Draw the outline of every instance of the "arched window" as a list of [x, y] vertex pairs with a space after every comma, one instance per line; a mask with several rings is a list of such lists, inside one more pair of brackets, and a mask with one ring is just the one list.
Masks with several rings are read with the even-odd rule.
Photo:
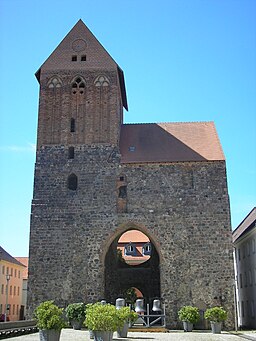
[[129, 244], [125, 245], [124, 254], [126, 255], [130, 255], [135, 256], [136, 254], [136, 246], [135, 244], [130, 242]]
[[109, 86], [109, 82], [110, 83], [108, 78], [105, 76], [101, 76], [103, 75], [99, 76], [95, 79], [94, 83], [96, 87], [107, 86]]
[[56, 88], [60, 88], [62, 86], [62, 82], [59, 77], [53, 77], [49, 80], [48, 84], [48, 88], [52, 88], [52, 89]]
[[68, 188], [71, 190], [75, 190], [77, 189], [78, 181], [77, 176], [75, 174], [71, 174], [70, 176], [69, 174], [68, 181]]
[[85, 93], [84, 92], [85, 85], [85, 81], [80, 77], [77, 77], [72, 83], [72, 93], [75, 94], [79, 92], [81, 94]]
[[144, 255], [151, 255], [151, 243], [147, 242], [149, 243], [144, 244], [143, 248], [142, 249], [143, 256]]

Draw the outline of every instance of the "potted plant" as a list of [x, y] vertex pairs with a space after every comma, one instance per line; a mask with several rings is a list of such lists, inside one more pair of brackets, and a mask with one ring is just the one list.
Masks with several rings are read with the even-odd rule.
[[214, 307], [206, 310], [204, 315], [205, 319], [209, 320], [211, 324], [211, 328], [213, 333], [216, 334], [220, 334], [221, 332], [222, 321], [225, 321], [227, 318], [227, 312], [221, 307]]
[[122, 327], [123, 323], [121, 319], [118, 314], [118, 310], [116, 309], [114, 305], [108, 304], [101, 305], [103, 304], [99, 303], [86, 305], [86, 316], [85, 323], [86, 327], [94, 333], [94, 341], [111, 341], [113, 337], [113, 332]]
[[197, 323], [200, 319], [199, 309], [197, 307], [189, 306], [184, 306], [178, 311], [178, 315], [179, 319], [183, 322], [184, 331], [187, 332], [191, 332], [193, 328], [193, 324]]
[[45, 301], [40, 304], [35, 310], [34, 314], [37, 322], [37, 326], [39, 330], [40, 341], [59, 341], [61, 332], [61, 329], [65, 327], [66, 325], [63, 314], [63, 308], [60, 308], [53, 303], [53, 301]]
[[85, 319], [86, 313], [86, 307], [84, 303], [71, 303], [73, 304], [69, 304], [65, 310], [66, 315], [74, 330], [80, 330]]
[[129, 324], [132, 325], [138, 318], [138, 314], [131, 310], [130, 307], [123, 307], [117, 310], [119, 315], [118, 316], [122, 324], [117, 330], [117, 337], [127, 337], [128, 332]]

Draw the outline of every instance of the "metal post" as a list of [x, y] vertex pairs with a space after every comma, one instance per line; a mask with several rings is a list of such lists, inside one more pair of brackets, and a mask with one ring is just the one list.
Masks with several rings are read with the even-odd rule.
[[5, 322], [7, 321], [7, 317], [8, 303], [8, 297], [9, 285], [10, 275], [8, 274], [6, 274], [6, 279], [7, 283], [6, 288], [6, 301], [5, 316]]

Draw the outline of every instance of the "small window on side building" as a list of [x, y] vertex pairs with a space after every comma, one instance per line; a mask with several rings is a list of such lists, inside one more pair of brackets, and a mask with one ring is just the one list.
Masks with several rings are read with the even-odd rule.
[[68, 158], [70, 159], [74, 159], [74, 147], [69, 147], [68, 152]]
[[75, 132], [75, 119], [73, 118], [71, 118], [70, 123], [70, 132]]
[[70, 176], [69, 174], [68, 181], [68, 188], [71, 190], [75, 191], [77, 189], [78, 181], [77, 176], [75, 174], [71, 174]]
[[77, 61], [77, 56], [75, 55], [72, 56], [72, 61], [75, 62], [73, 61]]

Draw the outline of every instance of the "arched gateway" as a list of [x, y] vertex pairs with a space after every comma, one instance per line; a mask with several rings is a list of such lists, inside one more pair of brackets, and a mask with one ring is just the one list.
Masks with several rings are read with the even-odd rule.
[[[150, 246], [150, 257], [144, 262], [135, 265], [128, 264], [122, 256], [120, 257], [118, 252], [118, 242], [122, 234], [128, 231], [134, 231], [132, 232], [141, 231], [147, 233], [145, 228], [130, 222], [122, 227], [121, 231], [119, 229], [109, 247], [105, 257], [105, 298], [110, 302], [114, 303], [117, 297], [123, 296], [128, 289], [134, 287], [138, 289], [142, 292], [144, 297], [147, 302], [151, 302], [153, 299], [161, 297], [160, 270], [160, 257], [155, 243], [153, 239], [149, 237], [150, 243], [144, 243]], [[131, 259], [135, 259], [138, 254], [138, 252], [140, 256], [143, 252], [143, 250], [136, 246], [140, 244], [140, 240], [137, 239], [132, 245], [132, 250], [126, 251]]]
[[[201, 309], [220, 304], [230, 312], [226, 327], [232, 327], [233, 297], [233, 267], [229, 203], [227, 187], [225, 160], [213, 122], [129, 124], [123, 124], [123, 108], [128, 109], [123, 72], [80, 19], [36, 73], [40, 86], [40, 96], [34, 188], [31, 217], [28, 296], [29, 311], [31, 316], [36, 305], [45, 300], [52, 299], [63, 307], [72, 302], [93, 302], [105, 296], [112, 302], [126, 287], [136, 287], [149, 299], [159, 295], [165, 303], [168, 325], [177, 326], [177, 310], [184, 305], [198, 305]], [[130, 229], [140, 230], [148, 236], [152, 244], [152, 257], [136, 269], [117, 261], [115, 253], [117, 241], [121, 234]], [[128, 251], [134, 250], [130, 244]]]

